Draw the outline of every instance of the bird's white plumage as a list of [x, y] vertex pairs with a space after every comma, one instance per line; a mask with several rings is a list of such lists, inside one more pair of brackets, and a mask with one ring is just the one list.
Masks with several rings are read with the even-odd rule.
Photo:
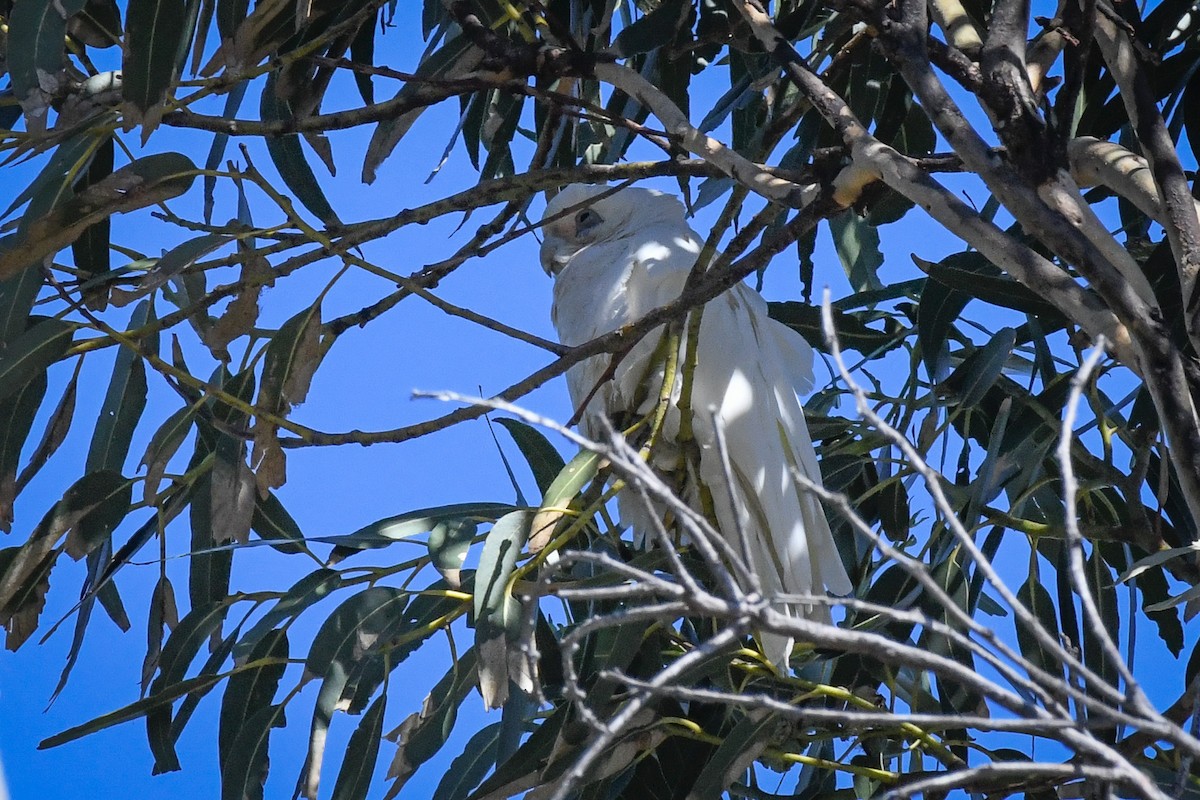
[[[710, 490], [719, 527], [732, 541], [740, 524], [750, 539], [754, 569], [768, 594], [847, 593], [852, 589], [819, 501], [794, 485], [789, 466], [819, 482], [820, 473], [797, 393], [812, 387], [812, 350], [798, 334], [769, 317], [761, 295], [740, 283], [704, 307], [690, 404], [696, 411], [693, 426], [700, 452], [699, 477]], [[608, 188], [572, 185], [560, 192], [546, 208], [542, 264], [556, 276], [552, 317], [562, 343], [576, 346], [638, 320], [648, 312], [679, 297], [703, 244], [685, 222], [683, 205], [669, 195], [648, 189], [629, 188], [604, 196]], [[594, 438], [602, 433], [597, 420], [621, 412], [650, 412], [656, 400], [664, 375], [660, 330], [639, 342], [605, 381], [610, 356], [593, 357], [571, 367], [566, 378], [576, 408], [592, 395], [579, 423], [584, 434]], [[735, 484], [730, 498], [716, 445], [711, 409], [722, 422]], [[634, 502], [620, 502], [621, 518], [643, 534], [649, 529], [645, 510]], [[678, 459], [669, 444], [679, 432], [679, 411], [672, 405], [664, 424], [664, 460]], [[793, 643], [788, 638], [764, 636], [763, 645], [774, 662], [784, 664]], [[809, 609], [792, 607], [792, 613], [808, 613]]]

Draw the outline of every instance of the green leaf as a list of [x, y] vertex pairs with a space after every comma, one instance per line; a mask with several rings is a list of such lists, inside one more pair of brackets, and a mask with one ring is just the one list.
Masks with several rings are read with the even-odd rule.
[[[527, 511], [515, 511], [497, 520], [487, 535], [475, 577], [473, 598], [476, 633], [476, 645], [480, 661], [479, 670], [480, 690], [487, 708], [500, 708], [507, 698], [510, 677], [508, 655], [509, 647], [519, 634], [521, 606], [508, 589], [518, 556], [524, 548], [533, 514]], [[527, 685], [521, 688], [531, 692], [534, 687]]]
[[76, 403], [80, 362], [77, 362], [76, 369], [68, 383], [60, 400], [43, 429], [42, 437], [17, 480], [17, 488], [18, 494], [40, 470], [61, 445], [65, 439], [72, 423]]
[[530, 467], [539, 490], [544, 496], [555, 479], [565, 466], [563, 458], [545, 436], [535, 428], [520, 421], [512, 418], [501, 417], [493, 420], [508, 431]]
[[332, 795], [332, 800], [362, 800], [366, 797], [370, 787], [374, 767], [378, 757], [386, 702], [386, 693], [379, 696], [364, 715], [354, 733], [350, 737]]
[[[844, 349], [856, 350], [866, 356], [879, 356], [902, 344], [902, 337], [868, 327], [864, 314], [857, 314], [831, 309], [835, 331], [840, 346]], [[787, 301], [767, 303], [769, 315], [801, 334], [815, 348], [824, 352], [827, 346], [824, 337], [821, 308], [806, 303]]]
[[143, 144], [157, 125], [160, 114], [146, 115], [151, 109], [157, 109], [172, 96], [171, 89], [182, 64], [193, 27], [187, 24], [189, 5], [186, 0], [130, 0], [126, 14], [126, 45], [124, 49], [122, 95], [126, 105], [125, 112], [134, 121], [143, 124], [142, 137]]
[[17, 99], [31, 116], [40, 110], [39, 116], [44, 117], [49, 96], [42, 86], [42, 77], [52, 81], [64, 69], [64, 43], [67, 19], [83, 9], [86, 0], [23, 0], [12, 8], [7, 37], [7, 67]]
[[851, 285], [856, 292], [882, 289], [877, 272], [883, 261], [878, 230], [860, 217], [852, 208], [829, 219], [829, 227], [836, 251]]
[[[418, 80], [406, 81], [393, 100], [400, 101], [410, 98], [415, 101], [428, 91], [421, 79], [432, 79], [445, 80], [464, 76], [477, 66], [483, 53], [476, 49], [466, 35], [458, 35], [448, 41], [441, 47], [423, 60], [414, 72]], [[396, 117], [380, 121], [371, 138], [364, 161], [362, 176], [363, 182], [369, 184], [375, 181], [377, 169], [392, 152], [425, 108], [418, 104], [414, 109]], [[479, 15], [484, 24], [490, 23], [485, 12]]]
[[[235, 118], [247, 91], [250, 81], [246, 80], [240, 82], [229, 91], [222, 113], [223, 117], [229, 119]], [[219, 132], [214, 138], [205, 161], [205, 170], [219, 170], [230, 136]], [[204, 204], [204, 218], [206, 223], [211, 223], [217, 179], [215, 175], [205, 175], [203, 180]], [[218, 0], [218, 24], [221, 19], [221, 11], [231, 5], [241, 4], [243, 18], [248, 0], [235, 0], [231, 3], [224, 0]], [[223, 34], [223, 38], [228, 38]]]
[[394, 588], [376, 586], [354, 595], [342, 603], [321, 626], [314, 640], [305, 663], [304, 678], [323, 677], [322, 684], [317, 696], [310, 732], [307, 757], [297, 787], [307, 797], [317, 797], [327, 732], [330, 721], [346, 686], [347, 680], [364, 644], [373, 643], [401, 613], [408, 598], [408, 593]]
[[966, 294], [935, 281], [927, 280], [922, 293], [917, 315], [917, 338], [921, 348], [921, 355], [931, 381], [940, 380], [939, 368], [944, 347], [955, 321], [970, 299]]
[[529, 524], [532, 514], [528, 511], [514, 511], [498, 519], [486, 536], [475, 578], [473, 600], [477, 632], [481, 625], [488, 623], [511, 635], [518, 634], [517, 619], [512, 618], [504, 600], [513, 599], [507, 587], [529, 531]]
[[[1114, 639], [1120, 628], [1120, 619], [1113, 575], [1097, 551], [1093, 552], [1084, 565], [1088, 588], [1101, 616], [1100, 625]], [[1086, 620], [1082, 627], [1083, 652], [1085, 664], [1112, 686], [1117, 686], [1118, 674], [1116, 667], [1106, 655], [1096, 628], [1096, 621]]]
[[[354, 63], [372, 67], [374, 60], [376, 27], [373, 20], [362, 24], [351, 43], [350, 50], [351, 59]], [[364, 103], [369, 105], [374, 104], [374, 88], [370, 74], [355, 70], [354, 77], [359, 93]]]
[[191, 406], [185, 406], [175, 412], [163, 422], [153, 435], [139, 464], [146, 467], [145, 485], [145, 495], [148, 500], [156, 496], [158, 488], [168, 463], [182, 444], [193, 426], [196, 416], [196, 409]]
[[465, 800], [473, 788], [478, 785], [495, 763], [495, 751], [501, 723], [495, 723], [480, 730], [469, 740], [462, 754], [454, 759], [433, 794], [432, 800]]
[[654, 7], [652, 11], [624, 27], [613, 42], [611, 50], [621, 58], [627, 58], [656, 49], [673, 41], [682, 26], [688, 25], [688, 17], [691, 12], [691, 3], [683, 0], [666, 0]]
[[512, 505], [497, 503], [462, 503], [421, 509], [376, 521], [346, 535], [324, 539], [338, 544], [330, 560], [334, 562], [357, 550], [382, 547], [430, 531], [439, 523], [457, 520], [480, 522], [491, 521], [515, 509]]
[[69, 29], [70, 34], [91, 47], [103, 49], [120, 44], [122, 35], [121, 11], [114, 0], [87, 0], [85, 9], [70, 22]]
[[[205, 686], [189, 693], [184, 699], [171, 722], [168, 732], [172, 743], [177, 743], [185, 728], [204, 696], [211, 690], [212, 686]], [[236, 629], [220, 641], [219, 645], [210, 648], [210, 654], [197, 672], [198, 676], [216, 674], [228, 658], [233, 646], [237, 639], [238, 632]]]
[[[456, 597], [446, 596], [445, 592], [450, 588], [443, 578], [428, 586], [423, 593], [415, 597], [387, 632], [387, 639], [391, 642], [389, 654], [391, 660], [397, 665], [402, 662], [418, 648], [423, 641], [438, 631], [434, 624], [441, 620], [450, 621], [466, 611], [468, 604]], [[472, 577], [467, 579], [465, 588], [469, 588]]]
[[73, 485], [62, 502], [69, 507], [86, 507], [87, 511], [72, 528], [68, 536], [65, 548], [68, 555], [77, 560], [90, 553], [109, 539], [111, 534], [129, 512], [132, 498], [132, 481], [113, 470], [100, 470], [86, 475]]
[[17, 391], [0, 401], [0, 531], [10, 532], [13, 519], [13, 505], [17, 492], [17, 474], [22, 450], [32, 428], [35, 416], [45, 396], [47, 385], [46, 373], [40, 373]]
[[[305, 207], [327, 226], [340, 225], [340, 220], [325, 195], [310, 166], [302, 148], [299, 137], [295, 134], [267, 137], [266, 142], [269, 155], [287, 187], [292, 191]], [[261, 118], [266, 121], [292, 120], [292, 112], [287, 103], [276, 95], [276, 72], [270, 73], [262, 91], [260, 109]]]
[[523, 783], [522, 779], [531, 774], [535, 776], [540, 775], [543, 766], [551, 758], [571, 710], [569, 704], [562, 704], [555, 709], [545, 721], [535, 727], [532, 733], [511, 757], [497, 766], [496, 771], [483, 782], [471, 796], [472, 800], [497, 794], [500, 787], [515, 787], [510, 791], [506, 791], [500, 796], [512, 796], [528, 789], [531, 784]]
[[385, 800], [395, 797], [418, 768], [439, 752], [453, 732], [460, 706], [477, 682], [477, 651], [473, 647], [468, 649], [432, 689], [419, 712], [414, 713], [404, 720], [396, 731], [400, 744], [389, 771], [394, 780], [386, 795]]
[[739, 719], [729, 732], [724, 735], [720, 744], [700, 770], [688, 796], [690, 800], [719, 800], [729, 786], [739, 779], [771, 742], [771, 729], [779, 723], [778, 717], [773, 712], [757, 709], [745, 713], [733, 712]]
[[545, 492], [541, 506], [531, 524], [528, 544], [531, 552], [538, 552], [550, 542], [558, 525], [570, 503], [596, 475], [599, 469], [601, 458], [598, 454], [588, 450], [581, 450], [560, 472]]
[[205, 675], [182, 682], [170, 687], [162, 692], [135, 702], [83, 724], [42, 740], [38, 746], [39, 751], [62, 745], [96, 732], [124, 722], [136, 719], [163, 706], [168, 706], [175, 700], [204, 686], [211, 686], [223, 680], [223, 676]]
[[367, 589], [345, 600], [323, 623], [314, 639], [305, 662], [305, 678], [326, 676], [333, 665], [341, 659], [347, 659], [353, 652], [358, 636], [367, 636], [381, 632], [390, 620], [399, 615], [408, 599], [408, 593], [394, 588], [377, 586]]
[[972, 251], [952, 255], [939, 262], [932, 262], [913, 256], [914, 263], [929, 276], [944, 286], [991, 304], [1029, 314], [1036, 317], [1046, 333], [1061, 329], [1067, 321], [1057, 307], [1030, 289], [1010, 278], [978, 252]]
[[136, 160], [56, 206], [52, 211], [30, 222], [24, 231], [0, 239], [0, 280], [4, 280], [56, 253], [74, 241], [90, 226], [117, 213], [126, 213], [164, 202], [185, 193], [190, 187], [195, 177], [195, 168], [190, 159], [180, 153], [159, 153]]
[[284, 414], [294, 405], [302, 403], [305, 399], [311, 379], [319, 363], [321, 355], [319, 338], [321, 330], [320, 307], [319, 303], [304, 309], [285, 322], [271, 339], [264, 358], [263, 376], [259, 402]]
[[[1059, 629], [1052, 598], [1035, 574], [1031, 574], [1030, 578], [1018, 589], [1017, 599], [1030, 610], [1043, 628], [1054, 636]], [[1016, 621], [1018, 645], [1023, 656], [1052, 675], [1062, 675], [1062, 665], [1054, 655], [1045, 649], [1026, 626]]]
[[1146, 572], [1137, 579], [1137, 586], [1141, 593], [1143, 609], [1158, 628], [1158, 635], [1175, 657], [1180, 656], [1184, 643], [1184, 635], [1177, 608], [1172, 607], [1151, 613], [1148, 608], [1167, 598], [1169, 592], [1167, 582], [1162, 569], [1153, 569]]
[[62, 320], [48, 319], [35, 325], [13, 340], [0, 357], [0, 400], [15, 393], [36, 376], [63, 357], [73, 338], [75, 326]]
[[961, 407], [972, 408], [978, 405], [1002, 374], [1016, 341], [1016, 330], [1006, 326], [999, 331], [982, 347], [962, 362], [947, 378], [942, 388], [958, 393], [958, 402]]
[[[158, 665], [158, 676], [150, 686], [150, 698], [180, 684], [189, 666], [204, 643], [219, 630], [227, 609], [227, 603], [209, 603], [194, 607], [177, 625], [163, 648]], [[149, 708], [146, 715], [148, 741], [155, 758], [153, 774], [180, 770], [180, 766], [170, 733], [172, 712], [170, 703]], [[199, 676], [215, 678], [219, 676]]]
[[284, 705], [280, 704], [255, 710], [243, 724], [230, 750], [229, 758], [223, 764], [221, 775], [221, 800], [262, 800], [264, 785], [269, 765], [268, 755], [270, 733], [272, 729], [286, 725]]
[[[95, 279], [105, 275], [111, 271], [110, 249], [110, 238], [111, 218], [105, 217], [84, 230], [72, 244], [72, 256], [76, 269], [81, 271], [83, 280]], [[115, 145], [110, 135], [103, 140], [86, 172], [76, 188], [83, 189], [100, 182], [113, 173]], [[85, 298], [92, 307], [103, 308], [106, 299], [101, 286], [85, 290]]]
[[233, 655], [235, 663], [245, 663], [260, 641], [281, 623], [295, 618], [304, 610], [328, 596], [342, 585], [341, 573], [323, 568], [314, 571], [291, 586], [267, 613], [250, 628], [234, 648]]
[[249, 662], [257, 662], [264, 659], [277, 662], [262, 665], [259, 669], [246, 670], [231, 677], [222, 698], [219, 720], [218, 737], [218, 753], [223, 775], [235, 752], [234, 746], [250, 718], [261, 709], [270, 707], [287, 666], [289, 647], [286, 630], [278, 629], [270, 631], [256, 643], [249, 656]]
[[6, 280], [0, 282], [0, 355], [7, 353], [7, 345], [27, 330], [29, 317], [38, 294], [44, 282], [44, 277], [40, 270], [27, 269]]
[[277, 495], [269, 492], [266, 497], [256, 496], [256, 504], [250, 527], [263, 539], [271, 541], [273, 549], [286, 554], [294, 554], [306, 552], [307, 548], [304, 543], [304, 537], [297, 523], [282, 504]]
[[[120, 347], [117, 353], [110, 381], [93, 434], [86, 464], [87, 472], [107, 469], [119, 472], [123, 469], [135, 429], [146, 405], [147, 385], [144, 362], [140, 354], [127, 347]], [[150, 301], [143, 301], [134, 311], [130, 323], [131, 327], [142, 327], [150, 319], [151, 309]], [[154, 336], [142, 345], [148, 353], [157, 354], [158, 338]]]
[[[80, 134], [71, 137], [59, 144], [41, 171], [15, 198], [0, 215], [0, 219], [8, 217], [14, 210], [37, 197], [49, 198], [35, 204], [36, 216], [52, 208], [58, 198], [71, 196], [74, 182], [84, 170], [93, 154], [97, 138], [88, 134]], [[26, 224], [23, 218], [19, 224]]]
[[435, 524], [429, 533], [427, 547], [433, 565], [452, 587], [456, 588], [461, 585], [460, 572], [470, 546], [477, 530], [477, 525], [474, 521], [460, 518], [441, 521]]

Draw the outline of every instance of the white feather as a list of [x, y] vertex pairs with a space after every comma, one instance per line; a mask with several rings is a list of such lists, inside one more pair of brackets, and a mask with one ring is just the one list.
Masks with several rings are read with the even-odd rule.
[[[719, 527], [732, 540], [740, 526], [750, 539], [754, 569], [768, 595], [830, 591], [842, 595], [852, 589], [819, 501], [794, 485], [789, 466], [819, 483], [820, 472], [797, 392], [812, 388], [812, 350], [798, 334], [769, 317], [764, 299], [741, 283], [707, 304], [702, 316], [692, 394], [693, 426], [700, 449], [699, 478], [710, 488]], [[683, 206], [673, 197], [652, 190], [628, 188], [598, 199], [608, 188], [573, 185], [560, 192], [546, 209], [546, 220], [570, 208], [570, 212], [546, 224], [541, 261], [556, 277], [552, 317], [563, 344], [578, 345], [627, 325], [679, 296], [703, 244], [685, 222]], [[649, 412], [664, 380], [662, 358], [651, 364], [664, 333], [657, 332], [641, 340], [605, 380], [612, 356], [596, 356], [572, 367], [567, 376], [571, 398], [577, 408], [592, 394], [580, 422], [587, 436], [600, 435], [599, 419], [620, 412]], [[715, 444], [714, 417], [723, 425], [734, 482], [731, 499]], [[762, 636], [764, 650], [776, 664], [785, 665], [793, 643], [786, 637]], [[621, 516], [642, 536], [650, 525], [639, 503], [620, 502]], [[667, 444], [679, 433], [679, 411], [672, 405], [663, 428]], [[791, 607], [792, 614], [817, 615], [827, 611]], [[677, 457], [667, 447], [666, 462]]]

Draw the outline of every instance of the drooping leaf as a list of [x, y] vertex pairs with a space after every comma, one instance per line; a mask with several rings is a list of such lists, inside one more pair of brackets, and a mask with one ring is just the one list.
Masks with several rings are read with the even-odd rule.
[[382, 732], [387, 695], [383, 693], [375, 701], [364, 715], [347, 745], [342, 765], [336, 780], [332, 796], [332, 800], [364, 800], [370, 788], [373, 771], [377, 760]]
[[175, 412], [162, 423], [152, 437], [139, 464], [146, 467], [146, 475], [144, 481], [145, 498], [149, 501], [157, 495], [158, 488], [168, 463], [177, 451], [191, 430], [196, 418], [196, 408], [189, 406], [185, 406]]
[[653, 8], [653, 10], [623, 28], [612, 44], [613, 51], [621, 57], [626, 58], [653, 50], [673, 41], [681, 27], [688, 24], [688, 16], [691, 11], [691, 3], [683, 0], [666, 0]]
[[[211, 171], [219, 169], [229, 140], [229, 134], [219, 133], [214, 135], [205, 163], [205, 169]], [[250, 81], [241, 81], [228, 93], [223, 111], [221, 116], [231, 119], [236, 118]], [[211, 222], [217, 178], [213, 175], [205, 175], [203, 180], [204, 202], [204, 218], [207, 224]], [[239, 3], [222, 0], [218, 4], [218, 22], [221, 18], [220, 14], [221, 10]], [[241, 0], [244, 14], [244, 6], [249, 0]]]
[[515, 511], [498, 519], [486, 536], [474, 585], [474, 606], [477, 650], [479, 654], [480, 690], [487, 708], [500, 708], [507, 699], [510, 678], [530, 694], [533, 690], [532, 679], [528, 672], [512, 674], [510, 667], [511, 646], [519, 635], [520, 603], [511, 594], [509, 585], [518, 556], [523, 550], [533, 515], [527, 511]]
[[721, 743], [697, 775], [688, 797], [697, 800], [719, 800], [730, 785], [739, 779], [770, 743], [770, 729], [779, 722], [773, 713], [760, 709], [737, 714], [738, 721], [722, 738]]
[[100, 470], [86, 475], [71, 488], [63, 501], [85, 506], [88, 510], [71, 529], [66, 540], [65, 551], [71, 557], [77, 560], [90, 553], [108, 539], [112, 532], [128, 514], [132, 497], [132, 482], [114, 470]]
[[[106, 469], [119, 472], [123, 470], [135, 429], [145, 407], [147, 399], [147, 384], [144, 362], [140, 354], [127, 347], [121, 347], [117, 353], [109, 384], [93, 434], [85, 468], [89, 472]], [[151, 303], [144, 301], [135, 310], [131, 318], [131, 327], [140, 327], [146, 324], [151, 315]], [[157, 355], [158, 337], [153, 335], [141, 345], [147, 353]]]
[[280, 704], [256, 709], [242, 725], [230, 750], [230, 755], [223, 765], [221, 776], [221, 800], [263, 800], [263, 789], [269, 764], [268, 751], [270, 731], [285, 724], [285, 707]]
[[10, 532], [14, 516], [13, 504], [16, 498], [18, 487], [17, 477], [21, 453], [33, 426], [35, 416], [44, 398], [47, 387], [47, 380], [44, 373], [40, 373], [16, 392], [0, 401], [0, 531]]
[[[381, 121], [372, 135], [365, 157], [362, 173], [363, 182], [369, 184], [374, 183], [379, 167], [409, 130], [424, 109], [423, 96], [430, 94], [421, 80], [405, 82], [395, 96], [396, 100], [411, 99], [415, 102], [413, 109], [394, 118]], [[432, 54], [421, 61], [414, 74], [421, 78], [430, 78], [440, 80], [453, 80], [473, 72], [483, 57], [483, 52], [474, 46], [466, 35], [457, 35]], [[484, 18], [485, 25], [491, 21]]]
[[495, 751], [501, 723], [495, 723], [480, 730], [469, 740], [462, 753], [452, 761], [448, 769], [432, 795], [432, 800], [465, 800], [475, 786], [479, 784], [495, 762]]
[[545, 494], [557, 476], [565, 467], [565, 463], [559, 453], [540, 431], [514, 418], [499, 417], [494, 421], [507, 430], [517, 445], [533, 473], [534, 478], [539, 490]]
[[207, 675], [186, 680], [167, 688], [162, 692], [140, 700], [83, 724], [71, 728], [41, 741], [38, 746], [39, 750], [50, 749], [124, 722], [140, 718], [150, 712], [169, 705], [181, 697], [204, 686], [212, 686], [224, 678], [219, 676]]
[[[1042, 628], [1054, 635], [1058, 628], [1052, 597], [1034, 574], [1018, 590], [1017, 597], [1034, 615]], [[1018, 622], [1017, 627], [1018, 642], [1023, 656], [1052, 674], [1061, 674], [1062, 668], [1057, 658], [1044, 647], [1026, 627]]]
[[[74, 263], [83, 280], [93, 280], [110, 273], [110, 218], [105, 217], [84, 230], [71, 246]], [[111, 137], [107, 137], [102, 142], [77, 188], [84, 189], [107, 178], [113, 171], [115, 146]], [[101, 288], [86, 290], [85, 297], [91, 307], [102, 310], [107, 302]]]
[[16, 490], [18, 494], [40, 470], [59, 448], [65, 439], [72, 423], [76, 403], [80, 361], [76, 368], [59, 402], [44, 428], [42, 437], [17, 479]]
[[126, 14], [126, 45], [124, 49], [122, 95], [125, 102], [124, 113], [127, 118], [141, 126], [143, 144], [161, 119], [163, 103], [171, 97], [171, 90], [185, 57], [193, 28], [189, 24], [189, 3], [185, 0], [130, 0]]
[[273, 629], [255, 644], [247, 659], [250, 663], [267, 660], [260, 668], [242, 672], [230, 678], [222, 699], [218, 731], [218, 753], [223, 775], [235, 753], [234, 746], [250, 719], [261, 709], [270, 707], [286, 668], [289, 649], [286, 629]]
[[1016, 341], [1016, 331], [1012, 328], [1006, 327], [997, 332], [986, 344], [968, 357], [948, 376], [942, 388], [957, 393], [960, 405], [965, 408], [972, 408], [979, 404], [1003, 372]]
[[169, 249], [155, 262], [154, 266], [132, 291], [113, 291], [113, 305], [123, 306], [164, 286], [201, 258], [230, 242], [231, 238], [225, 234], [207, 233], [183, 242]]
[[[842, 348], [858, 351], [864, 355], [880, 355], [902, 344], [901, 337], [868, 326], [862, 315], [831, 309], [837, 341]], [[823, 329], [821, 308], [804, 303], [788, 301], [767, 303], [770, 316], [797, 331], [815, 348], [825, 351], [826, 345]]]
[[47, 319], [38, 323], [13, 340], [0, 356], [0, 400], [12, 395], [62, 357], [71, 343], [76, 327], [62, 320]]
[[922, 358], [931, 379], [936, 381], [941, 379], [942, 357], [948, 335], [959, 315], [970, 299], [968, 295], [937, 282], [927, 280], [922, 293], [917, 315], [917, 339], [920, 344]]
[[[350, 50], [351, 59], [354, 63], [370, 67], [374, 65], [374, 56], [376, 29], [374, 24], [364, 24], [359, 30], [351, 43]], [[354, 71], [355, 82], [364, 104], [374, 104], [374, 87], [369, 73]]]
[[393, 588], [377, 586], [365, 590], [344, 601], [324, 622], [314, 639], [305, 663], [305, 678], [322, 677], [313, 715], [306, 760], [297, 785], [297, 791], [310, 800], [315, 800], [319, 787], [327, 730], [352, 668], [363, 648], [368, 648], [401, 612], [408, 598], [408, 593]]
[[939, 262], [932, 262], [913, 256], [914, 263], [923, 271], [940, 284], [991, 304], [1033, 315], [1038, 319], [1046, 332], [1051, 332], [1065, 325], [1065, 319], [1057, 308], [1035, 292], [1005, 275], [976, 251], [951, 255]]
[[878, 275], [878, 269], [883, 263], [878, 230], [865, 221], [854, 210], [849, 210], [828, 220], [836, 251], [852, 287], [856, 291], [875, 290], [883, 287]]
[[399, 746], [387, 774], [393, 781], [384, 800], [394, 798], [417, 769], [439, 751], [449, 738], [454, 728], [460, 706], [477, 682], [477, 651], [470, 647], [437, 683], [426, 698], [421, 709], [404, 720], [391, 737], [397, 738]]
[[[300, 137], [295, 134], [267, 137], [266, 141], [268, 152], [283, 181], [307, 209], [327, 226], [339, 225], [340, 221], [315, 176], [302, 149]], [[261, 116], [264, 121], [289, 120], [292, 116], [292, 112], [284, 100], [277, 96], [275, 77], [276, 73], [272, 72], [263, 88], [260, 107]]]
[[45, 127], [44, 121], [51, 94], [60, 82], [64, 66], [64, 40], [68, 18], [82, 10], [86, 0], [29, 0], [14, 5], [8, 24], [7, 47], [7, 69], [10, 75], [14, 92], [26, 114], [27, 120], [41, 120], [40, 123], [29, 122], [30, 130]]
[[[158, 676], [151, 685], [149, 699], [180, 684], [189, 666], [203, 645], [220, 627], [227, 608], [226, 603], [208, 603], [193, 607], [172, 632], [163, 648], [158, 667]], [[147, 710], [146, 717], [148, 740], [155, 757], [154, 774], [179, 770], [180, 766], [170, 734], [172, 711], [171, 704], [159, 704]], [[198, 676], [202, 680], [213, 676]]]
[[302, 553], [307, 551], [304, 541], [304, 536], [297, 523], [274, 493], [268, 493], [267, 498], [257, 497], [250, 528], [263, 539], [273, 542], [272, 547], [279, 552], [290, 554]]

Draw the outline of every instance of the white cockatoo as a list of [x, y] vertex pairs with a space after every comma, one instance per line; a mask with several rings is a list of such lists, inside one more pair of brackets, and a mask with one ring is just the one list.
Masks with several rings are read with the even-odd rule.
[[[820, 472], [797, 392], [811, 389], [813, 356], [810, 346], [794, 331], [769, 317], [764, 298], [741, 282], [706, 305], [702, 314], [691, 400], [694, 435], [700, 451], [698, 474], [710, 491], [718, 527], [739, 553], [738, 525], [749, 540], [754, 570], [768, 598], [777, 594], [848, 593], [852, 588], [818, 499], [796, 486], [790, 467], [819, 483]], [[601, 186], [569, 185], [546, 206], [541, 262], [555, 278], [552, 318], [562, 344], [576, 346], [613, 331], [678, 298], [702, 248], [702, 240], [687, 226], [683, 205], [669, 194], [642, 188], [611, 189]], [[582, 433], [596, 440], [603, 433], [599, 418], [651, 412], [660, 393], [666, 365], [660, 347], [664, 328], [643, 338], [606, 376], [612, 357], [604, 353], [574, 365], [567, 374], [570, 395], [576, 409], [591, 397], [579, 420]], [[678, 466], [680, 456], [670, 444], [679, 431], [679, 411], [672, 402], [663, 429], [656, 465]], [[621, 517], [643, 541], [649, 532], [645, 508], [635, 499], [618, 496]], [[759, 635], [768, 658], [784, 668], [794, 643], [787, 637]], [[735, 485], [728, 490], [715, 438], [714, 414], [722, 426]], [[826, 617], [827, 610], [783, 604], [788, 613]], [[695, 505], [699, 494], [692, 485], [683, 494]], [[682, 382], [677, 376], [673, 388], [677, 398]], [[683, 344], [678, 363], [684, 364]]]

